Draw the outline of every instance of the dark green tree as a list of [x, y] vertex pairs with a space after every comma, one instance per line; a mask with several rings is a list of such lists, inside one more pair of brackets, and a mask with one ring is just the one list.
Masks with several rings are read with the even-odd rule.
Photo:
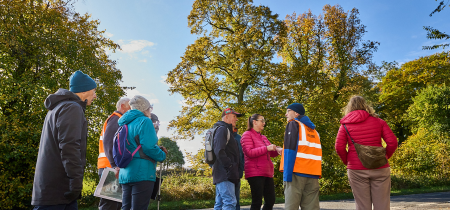
[[114, 104], [120, 96], [124, 95], [124, 90], [119, 86], [122, 76], [120, 70], [116, 68], [116, 62], [110, 59], [104, 49], [118, 50], [118, 45], [103, 36], [104, 31], [98, 31], [99, 20], [91, 20], [89, 15], [82, 15], [75, 12], [70, 0], [43, 1], [29, 0], [8, 0], [0, 2], [0, 136], [0, 152], [4, 154], [0, 158], [0, 202], [5, 209], [20, 208], [29, 208], [35, 167], [42, 127], [47, 111], [44, 107], [44, 101], [49, 94], [56, 92], [58, 88], [69, 88], [69, 77], [75, 70], [81, 70], [95, 79], [98, 85], [97, 92], [98, 99], [86, 110], [89, 127], [86, 176], [98, 179], [96, 173], [96, 168], [98, 152], [98, 140], [102, 123], [115, 108]]
[[167, 137], [161, 137], [158, 142], [158, 145], [163, 146], [167, 149], [168, 153], [166, 159], [162, 164], [166, 171], [169, 167], [180, 167], [185, 164], [184, 157], [184, 156], [176, 142]]

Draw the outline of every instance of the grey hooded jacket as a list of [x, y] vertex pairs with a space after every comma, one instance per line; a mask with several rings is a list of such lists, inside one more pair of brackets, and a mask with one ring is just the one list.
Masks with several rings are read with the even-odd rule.
[[49, 95], [45, 101], [45, 107], [49, 110], [45, 119], [41, 135], [39, 151], [35, 171], [31, 204], [36, 206], [49, 205], [68, 204], [80, 197], [83, 183], [83, 176], [86, 163], [87, 131], [87, 122], [84, 114], [86, 105], [77, 95], [65, 89], [60, 89], [54, 94]]

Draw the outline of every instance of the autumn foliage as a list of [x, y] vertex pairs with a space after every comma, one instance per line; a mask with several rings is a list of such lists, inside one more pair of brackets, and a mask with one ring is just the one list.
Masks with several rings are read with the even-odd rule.
[[82, 15], [75, 12], [70, 1], [60, 1], [9, 0], [0, 2], [0, 132], [0, 193], [1, 209], [24, 208], [29, 208], [31, 201], [31, 193], [42, 125], [47, 112], [44, 106], [44, 99], [59, 88], [69, 88], [69, 77], [75, 70], [81, 70], [95, 79], [98, 85], [97, 90], [97, 100], [86, 111], [89, 127], [86, 176], [98, 179], [96, 173], [96, 166], [98, 154], [98, 140], [102, 123], [115, 108], [114, 104], [124, 92], [119, 83], [122, 77], [121, 73], [116, 67], [116, 62], [109, 59], [105, 49], [119, 49], [118, 45], [103, 36], [103, 31], [97, 29], [99, 21], [90, 19], [89, 15]]

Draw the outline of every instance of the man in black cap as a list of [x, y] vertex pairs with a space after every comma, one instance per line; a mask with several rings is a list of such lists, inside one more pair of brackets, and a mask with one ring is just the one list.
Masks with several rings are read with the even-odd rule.
[[229, 107], [222, 112], [222, 120], [214, 124], [214, 127], [218, 127], [214, 136], [213, 148], [216, 158], [216, 160], [213, 165], [213, 184], [216, 185], [216, 196], [214, 209], [235, 210], [237, 202], [235, 192], [235, 185], [239, 183], [239, 160], [240, 158], [238, 144], [232, 133], [238, 119], [238, 117], [243, 116]]
[[34, 210], [49, 209], [56, 210], [61, 209], [70, 210], [74, 210], [78, 209], [76, 200], [81, 197], [83, 182], [84, 169], [86, 164], [87, 132], [87, 121], [85, 117], [85, 112], [86, 106], [91, 105], [92, 101], [96, 98], [95, 90], [97, 85], [92, 78], [80, 71], [76, 71], [70, 78], [70, 90], [63, 89], [59, 89], [56, 93], [49, 95], [45, 101], [45, 106], [48, 110], [42, 130], [38, 155], [35, 171], [31, 204], [35, 206]]

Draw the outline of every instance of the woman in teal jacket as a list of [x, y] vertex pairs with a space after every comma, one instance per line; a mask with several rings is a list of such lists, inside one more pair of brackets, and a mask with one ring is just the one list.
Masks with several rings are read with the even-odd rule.
[[127, 210], [131, 209], [136, 210], [146, 210], [149, 204], [154, 184], [156, 180], [156, 163], [142, 157], [144, 154], [154, 160], [158, 162], [164, 161], [166, 158], [166, 153], [157, 144], [158, 139], [152, 122], [150, 118], [152, 108], [148, 100], [141, 96], [137, 95], [130, 100], [131, 110], [128, 111], [118, 120], [119, 126], [128, 125], [128, 134], [127, 138], [129, 142], [126, 148], [130, 151], [134, 151], [137, 147], [134, 137], [138, 136], [142, 149], [143, 155], [141, 152], [136, 152], [131, 161], [125, 168], [121, 168], [119, 174], [119, 183], [122, 184], [122, 209]]

